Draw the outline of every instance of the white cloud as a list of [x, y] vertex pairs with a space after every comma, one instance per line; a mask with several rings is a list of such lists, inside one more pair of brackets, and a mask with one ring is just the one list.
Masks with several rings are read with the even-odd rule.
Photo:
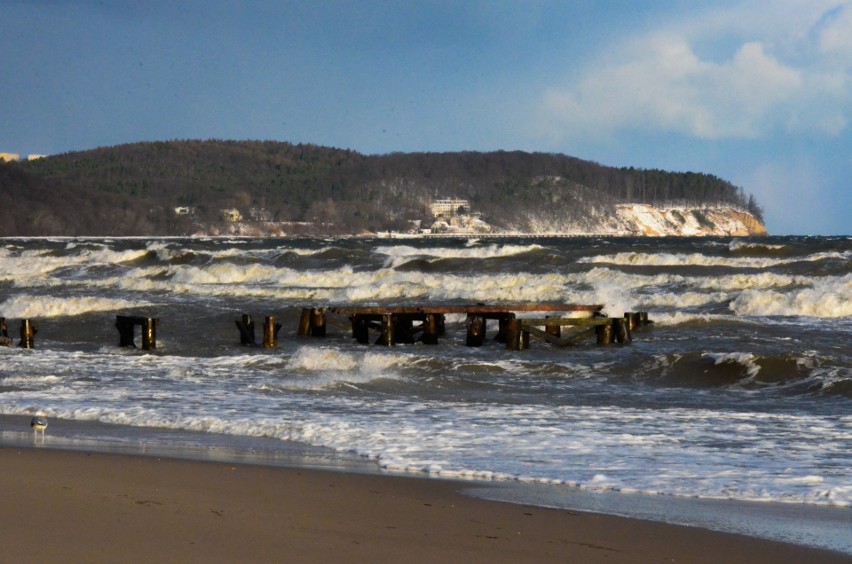
[[852, 65], [852, 6], [847, 4], [827, 14], [819, 33], [818, 41], [820, 52], [825, 55], [839, 58], [848, 65]]
[[789, 0], [772, 18], [767, 18], [765, 4], [744, 3], [737, 8], [706, 13], [699, 17], [670, 23], [665, 29], [653, 30], [625, 42], [566, 87], [551, 87], [543, 96], [542, 115], [555, 137], [607, 135], [626, 128], [676, 132], [704, 139], [757, 138], [781, 130], [814, 132], [836, 136], [848, 126], [852, 103], [849, 92], [852, 55], [852, 7], [848, 1], [840, 6], [826, 4], [822, 12], [814, 9], [815, 4]]

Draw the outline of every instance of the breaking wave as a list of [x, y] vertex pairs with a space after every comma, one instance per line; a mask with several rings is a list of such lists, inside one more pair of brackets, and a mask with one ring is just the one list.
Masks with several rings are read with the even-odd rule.
[[537, 244], [527, 245], [502, 245], [492, 244], [483, 246], [468, 246], [461, 248], [419, 248], [408, 246], [381, 246], [374, 249], [375, 253], [388, 256], [383, 267], [388, 268], [395, 268], [415, 258], [428, 260], [451, 259], [457, 258], [466, 259], [483, 259], [500, 258], [519, 255], [540, 250], [542, 246]]
[[806, 256], [787, 258], [735, 257], [714, 256], [697, 253], [685, 254], [663, 253], [623, 252], [614, 254], [583, 257], [578, 259], [577, 263], [610, 264], [630, 266], [692, 266], [746, 268], [760, 269], [802, 262], [811, 262], [827, 260], [847, 260], [852, 258], [852, 251], [836, 252], [832, 251], [816, 253]]
[[147, 306], [150, 302], [93, 297], [64, 298], [24, 295], [8, 299], [0, 304], [0, 311], [5, 317], [20, 318], [47, 318], [78, 315], [92, 312], [121, 310]]
[[730, 309], [738, 315], [759, 316], [801, 316], [823, 318], [835, 318], [852, 316], [852, 274], [841, 277], [830, 277], [817, 279], [811, 287], [789, 289], [784, 292], [773, 290], [746, 290], [739, 294], [730, 304]]

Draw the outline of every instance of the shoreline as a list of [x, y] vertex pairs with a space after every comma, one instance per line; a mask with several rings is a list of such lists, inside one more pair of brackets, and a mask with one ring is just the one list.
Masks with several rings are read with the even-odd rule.
[[402, 560], [422, 562], [470, 560], [496, 562], [540, 561], [633, 562], [672, 560], [695, 562], [743, 561], [756, 562], [851, 562], [852, 555], [683, 526], [591, 513], [585, 513], [484, 500], [459, 493], [470, 485], [463, 482], [297, 468], [259, 466], [219, 462], [34, 448], [2, 446], [0, 452], [0, 497], [9, 519], [0, 536], [7, 558], [148, 561], [154, 558], [176, 561], [325, 561], [345, 555], [348, 561]]
[[[484, 502], [562, 512], [595, 520], [612, 518], [723, 535], [824, 552], [852, 560], [852, 539], [847, 538], [852, 522], [852, 511], [840, 508], [794, 504], [682, 498], [617, 492], [597, 492], [562, 486], [515, 482], [452, 479], [409, 473], [395, 473], [381, 469], [374, 461], [320, 447], [285, 442], [276, 439], [233, 436], [182, 430], [138, 428], [87, 421], [52, 419], [46, 443], [34, 442], [28, 416], [0, 415], [0, 454], [21, 451], [41, 453], [50, 459], [68, 454], [75, 458], [97, 455], [164, 462], [222, 465], [293, 472], [328, 473], [373, 479], [424, 482], [423, 487], [451, 488], [453, 493], [475, 504]], [[49, 474], [46, 479], [55, 480], [56, 476]], [[5, 482], [6, 489], [15, 487]]]

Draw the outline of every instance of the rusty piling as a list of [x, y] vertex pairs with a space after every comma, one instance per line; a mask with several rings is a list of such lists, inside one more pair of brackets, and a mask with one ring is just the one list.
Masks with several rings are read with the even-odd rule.
[[263, 332], [263, 348], [274, 348], [278, 346], [278, 340], [277, 335], [282, 326], [280, 323], [276, 323], [276, 318], [273, 316], [266, 316], [264, 321]]

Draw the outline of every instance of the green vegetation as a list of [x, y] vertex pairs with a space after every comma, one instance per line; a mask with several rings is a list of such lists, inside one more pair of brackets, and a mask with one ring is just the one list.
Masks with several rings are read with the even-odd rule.
[[[182, 235], [202, 231], [221, 222], [221, 209], [238, 208], [245, 216], [250, 208], [262, 208], [270, 212], [274, 221], [310, 223], [324, 235], [407, 228], [409, 219], [426, 219], [427, 206], [431, 199], [446, 196], [465, 198], [495, 226], [523, 230], [531, 216], [581, 222], [583, 218], [619, 202], [663, 203], [677, 201], [697, 205], [733, 204], [760, 213], [756, 202], [739, 188], [712, 175], [610, 167], [564, 155], [520, 152], [398, 153], [366, 156], [353, 151], [310, 145], [263, 141], [188, 140], [129, 144], [0, 165], [0, 235]], [[175, 216], [174, 207], [193, 207], [194, 216]]]

